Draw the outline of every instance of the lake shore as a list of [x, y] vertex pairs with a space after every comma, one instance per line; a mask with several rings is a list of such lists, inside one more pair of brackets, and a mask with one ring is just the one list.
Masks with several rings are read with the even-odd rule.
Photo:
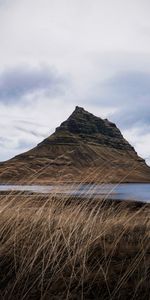
[[59, 197], [62, 195], [75, 196], [81, 198], [85, 197], [90, 199], [91, 197], [95, 199], [105, 199], [120, 200], [124, 201], [129, 200], [142, 202], [146, 203], [150, 203], [150, 184], [141, 184], [143, 183], [138, 184], [134, 183], [126, 184], [125, 183], [111, 184], [107, 183], [103, 184], [89, 184], [82, 183], [78, 184], [70, 184], [46, 185], [4, 185], [0, 185], [0, 194], [10, 193], [10, 192], [14, 194], [18, 192], [23, 193], [29, 194], [29, 195], [33, 193], [37, 194], [41, 193], [42, 194], [56, 195], [56, 193]]

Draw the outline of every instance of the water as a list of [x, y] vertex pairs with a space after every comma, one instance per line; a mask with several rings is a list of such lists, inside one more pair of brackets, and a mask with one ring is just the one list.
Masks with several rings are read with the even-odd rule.
[[132, 200], [141, 201], [145, 202], [150, 203], [150, 184], [101, 184], [97, 185], [91, 184], [81, 184], [79, 185], [49, 185], [45, 186], [39, 185], [0, 185], [0, 191], [22, 191], [41, 193], [51, 193], [55, 194], [59, 193], [64, 194], [69, 194], [78, 196], [82, 197], [84, 196], [89, 197], [96, 196], [94, 197], [100, 196], [104, 198], [107, 198], [123, 200]]

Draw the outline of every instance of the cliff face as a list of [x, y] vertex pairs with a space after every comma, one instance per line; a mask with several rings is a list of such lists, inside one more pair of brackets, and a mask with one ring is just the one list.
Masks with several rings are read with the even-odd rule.
[[55, 133], [50, 136], [28, 152], [21, 154], [6, 162], [0, 164], [0, 181], [6, 183], [10, 182], [15, 183], [19, 181], [21, 183], [43, 183], [48, 184], [52, 182], [58, 183], [61, 182], [121, 182], [150, 182], [150, 168], [146, 165], [145, 161], [138, 156], [134, 149], [124, 138], [119, 130], [114, 123], [112, 123], [106, 119], [104, 120], [86, 111], [82, 108], [76, 107], [75, 111], [71, 115], [71, 116], [56, 129]]
[[67, 132], [74, 134], [81, 140], [79, 141], [85, 141], [89, 143], [96, 143], [100, 145], [110, 146], [116, 148], [116, 149], [131, 150], [133, 149], [130, 145], [123, 137], [120, 131], [116, 126], [115, 124], [111, 122], [106, 119], [104, 120], [98, 117], [97, 117], [90, 113], [79, 107], [76, 107], [75, 111], [73, 112], [71, 116], [56, 129], [56, 133]]

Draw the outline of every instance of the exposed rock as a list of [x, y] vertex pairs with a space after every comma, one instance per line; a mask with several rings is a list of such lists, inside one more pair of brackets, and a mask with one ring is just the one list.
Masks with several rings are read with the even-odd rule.
[[78, 138], [83, 139], [88, 142], [95, 143], [93, 142], [103, 145], [105, 145], [113, 147], [117, 149], [129, 150], [133, 149], [129, 143], [124, 139], [120, 131], [116, 126], [115, 124], [111, 122], [106, 119], [104, 120], [98, 117], [97, 117], [81, 108], [77, 106], [75, 110], [70, 117], [57, 128], [56, 129], [56, 133], [59, 132], [68, 132], [79, 136], [78, 137]]
[[31, 150], [15, 157], [8, 161], [0, 164], [0, 178], [1, 182], [11, 182], [16, 183], [16, 180], [25, 183], [43, 183], [47, 184], [51, 182], [82, 182], [150, 182], [150, 169], [146, 164], [144, 160], [138, 156], [133, 147], [125, 140], [120, 131], [115, 124], [106, 119], [101, 119], [86, 111], [82, 108], [77, 106], [76, 108], [69, 118], [58, 127], [54, 133]]

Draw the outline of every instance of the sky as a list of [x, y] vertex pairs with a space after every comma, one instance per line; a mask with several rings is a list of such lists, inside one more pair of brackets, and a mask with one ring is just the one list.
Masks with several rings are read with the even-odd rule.
[[135, 148], [139, 155], [143, 157], [150, 165], [150, 17], [150, 0], [11, 0], [0, 0], [0, 43], [1, 47], [0, 56], [0, 161], [6, 160], [35, 146], [45, 138], [54, 132], [55, 128], [71, 114], [76, 105], [80, 106], [100, 117], [109, 119], [117, 124], [124, 136]]

